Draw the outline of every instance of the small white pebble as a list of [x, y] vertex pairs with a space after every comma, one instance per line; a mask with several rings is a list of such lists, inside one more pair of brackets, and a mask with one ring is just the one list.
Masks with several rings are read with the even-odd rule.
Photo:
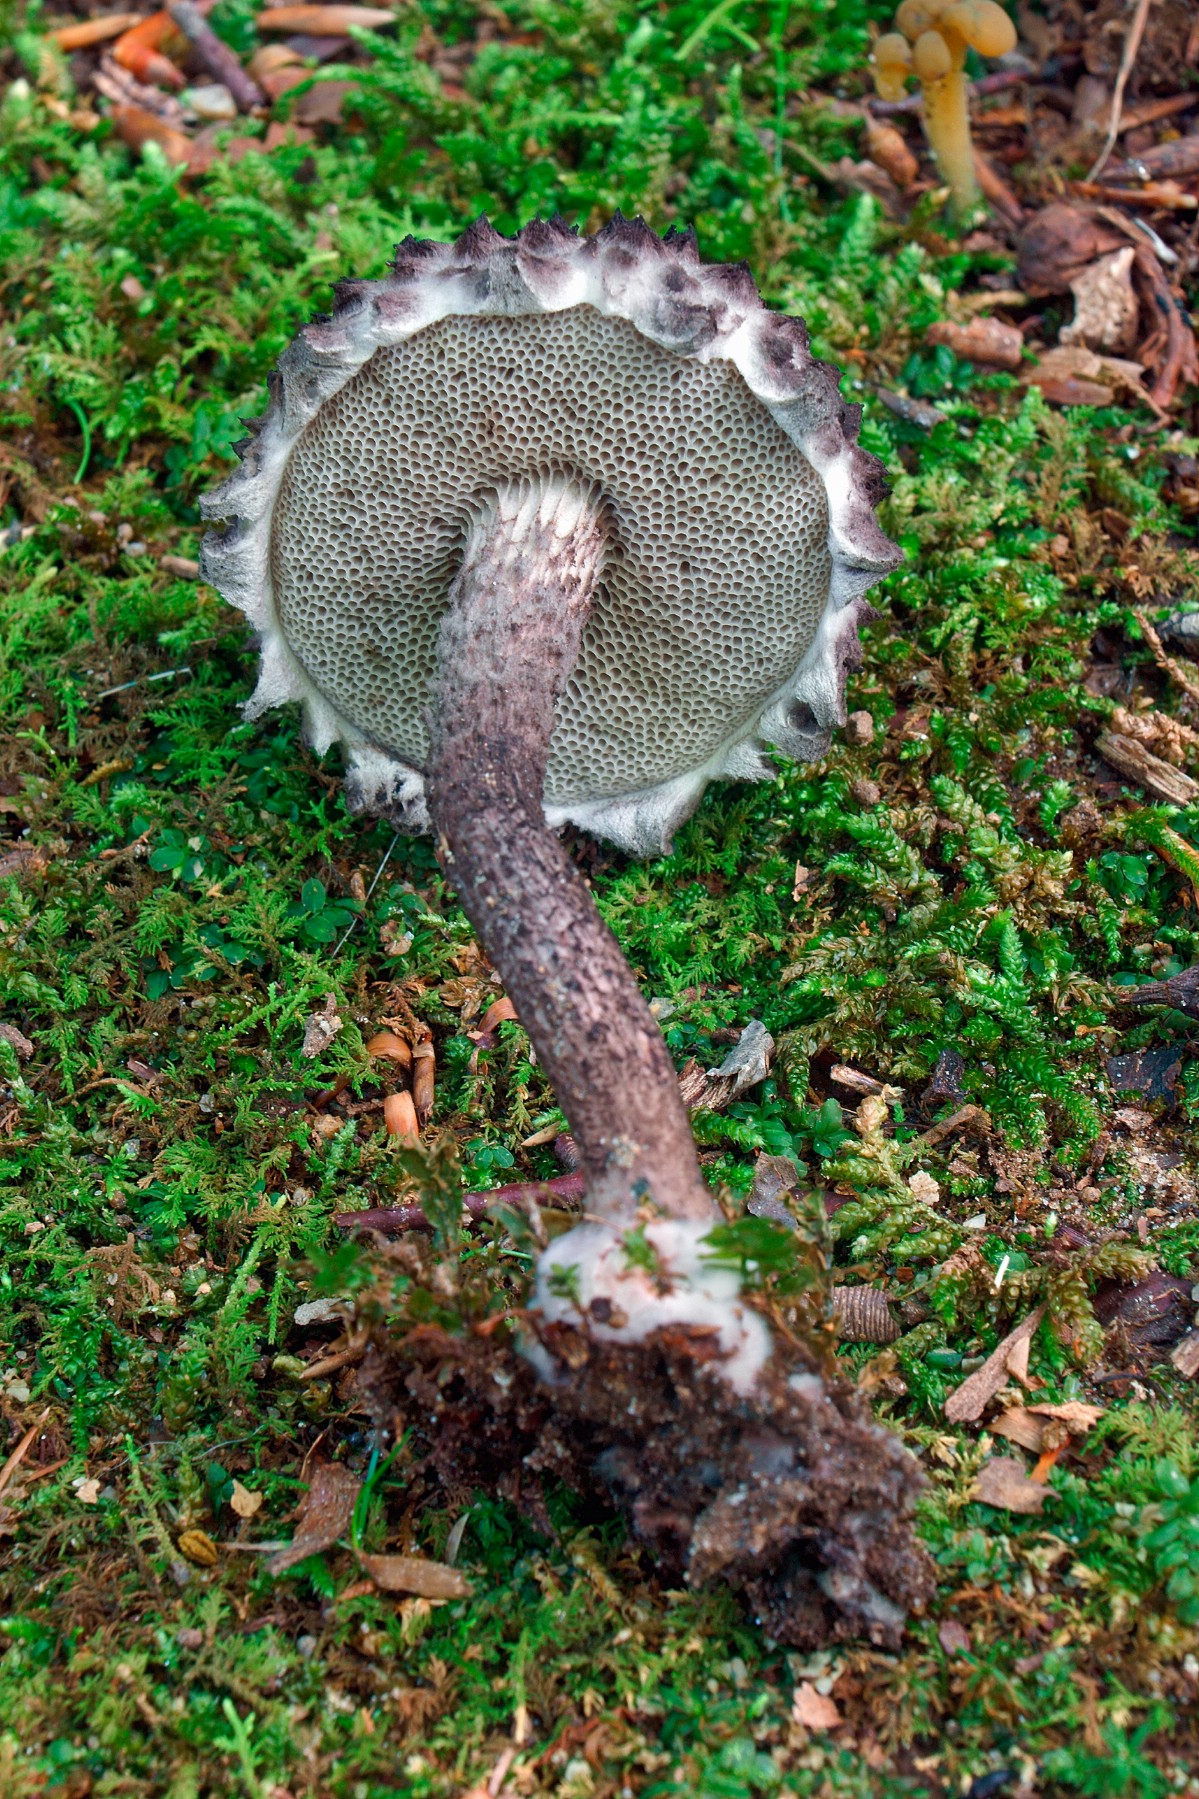
[[220, 121], [236, 119], [237, 107], [230, 90], [220, 82], [199, 85], [186, 90], [181, 97], [183, 104], [191, 107], [203, 120]]

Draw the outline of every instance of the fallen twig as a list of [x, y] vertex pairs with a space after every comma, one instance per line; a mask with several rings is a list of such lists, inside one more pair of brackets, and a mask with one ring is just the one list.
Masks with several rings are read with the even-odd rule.
[[1151, 0], [1137, 0], [1137, 6], [1126, 36], [1122, 57], [1113, 93], [1108, 127], [1101, 152], [1085, 178], [1093, 183], [1106, 164], [1119, 135], [1124, 93], [1143, 37]]
[[228, 89], [240, 111], [247, 112], [267, 104], [265, 94], [245, 70], [234, 52], [218, 38], [206, 21], [194, 0], [168, 0], [168, 11], [171, 19], [192, 44], [197, 56], [211, 74]]
[[1199, 686], [1178, 661], [1167, 652], [1155, 627], [1142, 610], [1133, 610], [1156, 664], [1173, 679], [1192, 700], [1199, 704]]

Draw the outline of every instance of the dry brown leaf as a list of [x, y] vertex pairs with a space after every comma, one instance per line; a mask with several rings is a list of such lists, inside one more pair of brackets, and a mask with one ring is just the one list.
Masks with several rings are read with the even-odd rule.
[[977, 1420], [989, 1402], [1005, 1383], [1008, 1376], [1008, 1357], [1023, 1339], [1031, 1339], [1046, 1309], [1042, 1304], [1031, 1313], [1003, 1340], [982, 1365], [951, 1393], [944, 1406], [945, 1416], [951, 1421], [957, 1423]]
[[976, 318], [965, 326], [948, 321], [939, 321], [930, 326], [927, 335], [929, 343], [947, 345], [957, 356], [982, 365], [1012, 370], [1020, 367], [1023, 351], [1023, 337], [1018, 328], [993, 318]]
[[971, 1637], [961, 1623], [954, 1618], [946, 1618], [938, 1625], [937, 1636], [946, 1655], [963, 1654], [969, 1653], [972, 1647]]
[[235, 1479], [230, 1499], [230, 1504], [235, 1514], [242, 1519], [248, 1519], [256, 1515], [263, 1503], [264, 1495], [261, 1491], [248, 1489], [239, 1481]]
[[478, 1032], [470, 1034], [476, 1042], [480, 1036], [485, 1036], [495, 1031], [502, 1022], [517, 1022], [517, 1013], [514, 1005], [510, 998], [505, 995], [493, 1001], [487, 1008], [479, 1022]]
[[290, 1545], [272, 1556], [267, 1564], [267, 1571], [276, 1576], [309, 1557], [333, 1546], [349, 1528], [361, 1483], [360, 1478], [340, 1463], [316, 1462], [310, 1470], [308, 1490], [301, 1503], [296, 1530]]
[[358, 1554], [359, 1565], [377, 1586], [387, 1592], [398, 1593], [436, 1600], [446, 1600], [470, 1597], [472, 1590], [469, 1581], [459, 1572], [447, 1564], [424, 1557], [400, 1554]]
[[980, 1469], [971, 1497], [979, 1502], [998, 1509], [1027, 1514], [1041, 1513], [1047, 1494], [1045, 1487], [1029, 1479], [1023, 1464], [1014, 1457], [998, 1457], [985, 1462]]
[[876, 120], [868, 112], [864, 120], [866, 149], [870, 159], [887, 174], [899, 189], [905, 189], [915, 180], [919, 172], [919, 164], [902, 134], [895, 126]]
[[1025, 383], [1039, 386], [1046, 398], [1058, 404], [1101, 406], [1110, 404], [1118, 392], [1126, 392], [1141, 400], [1147, 397], [1141, 378], [1143, 367], [1139, 363], [1090, 350], [1081, 344], [1061, 344], [1043, 353], [1031, 371], [1022, 377]]
[[820, 1694], [811, 1682], [803, 1682], [795, 1688], [793, 1695], [792, 1720], [810, 1730], [829, 1730], [838, 1727], [843, 1721], [838, 1707], [832, 1699]]

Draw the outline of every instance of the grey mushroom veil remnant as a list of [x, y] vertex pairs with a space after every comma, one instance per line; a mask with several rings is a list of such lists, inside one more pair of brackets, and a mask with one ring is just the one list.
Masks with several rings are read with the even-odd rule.
[[284, 356], [240, 468], [204, 505], [227, 524], [204, 543], [204, 573], [259, 631], [262, 670], [248, 713], [296, 699], [315, 747], [343, 744], [351, 803], [436, 835], [438, 854], [558, 1093], [586, 1180], [586, 1220], [548, 1246], [537, 1269], [524, 1353], [597, 1467], [607, 1467], [652, 1540], [650, 1486], [674, 1490], [668, 1513], [692, 1574], [740, 1583], [776, 1631], [858, 1630], [891, 1641], [928, 1581], [909, 1531], [917, 1468], [820, 1364], [780, 1338], [707, 1239], [721, 1216], [705, 1186], [671, 1060], [657, 1023], [555, 828], [570, 821], [640, 855], [663, 850], [713, 778], [763, 778], [767, 746], [811, 760], [841, 722], [868, 589], [902, 559], [875, 519], [883, 466], [858, 446], [859, 409], [841, 400], [836, 372], [811, 357], [804, 323], [765, 308], [746, 269], [703, 265], [692, 233], [658, 235], [621, 217], [591, 238], [551, 220], [504, 239], [481, 219], [453, 244], [406, 241], [383, 280], [340, 283], [333, 315], [304, 329]]

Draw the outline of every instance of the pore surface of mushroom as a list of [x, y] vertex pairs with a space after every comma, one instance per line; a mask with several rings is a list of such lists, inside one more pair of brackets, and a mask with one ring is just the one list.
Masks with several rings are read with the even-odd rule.
[[[481, 221], [452, 246], [407, 243], [386, 281], [342, 284], [334, 318], [308, 327], [282, 361], [269, 411], [235, 476], [207, 500], [207, 513], [233, 521], [205, 543], [205, 572], [260, 628], [264, 663], [251, 709], [298, 698], [316, 743], [344, 742], [358, 802], [433, 824], [443, 862], [563, 1104], [586, 1180], [588, 1221], [551, 1245], [538, 1270], [524, 1353], [581, 1428], [606, 1380], [578, 1388], [580, 1355], [656, 1372], [663, 1396], [646, 1447], [659, 1473], [688, 1466], [694, 1502], [677, 1530], [696, 1576], [723, 1571], [786, 1612], [802, 1543], [825, 1531], [823, 1606], [887, 1638], [922, 1589], [907, 1548], [915, 1469], [843, 1396], [830, 1410], [812, 1359], [791, 1373], [736, 1273], [715, 1266], [705, 1242], [719, 1215], [702, 1178], [673, 1067], [657, 1024], [552, 824], [570, 818], [637, 850], [659, 847], [714, 774], [761, 776], [763, 738], [801, 755], [819, 754], [843, 708], [867, 588], [900, 559], [874, 518], [882, 466], [856, 446], [858, 410], [842, 403], [834, 373], [810, 358], [803, 323], [767, 311], [744, 270], [703, 267], [690, 235], [663, 239], [624, 219], [588, 240], [555, 222], [504, 240]], [[834, 1440], [854, 1504], [828, 1506], [807, 1463]], [[726, 1472], [713, 1456], [712, 1405], [729, 1409]], [[615, 1444], [615, 1415], [594, 1419], [596, 1467]], [[639, 1492], [625, 1456], [618, 1488]]]
[[564, 474], [598, 488], [605, 500], [605, 556], [575, 665], [558, 707], [543, 796], [551, 823], [574, 822], [641, 855], [662, 849], [712, 777], [761, 778], [765, 743], [807, 760], [823, 752], [829, 727], [842, 721], [845, 667], [855, 659], [865, 590], [900, 559], [874, 520], [882, 469], [856, 445], [858, 409], [842, 402], [834, 373], [810, 357], [803, 323], [765, 309], [745, 269], [701, 265], [691, 235], [658, 236], [621, 219], [589, 240], [553, 224], [535, 224], [508, 241], [480, 222], [455, 244], [406, 243], [386, 280], [341, 283], [335, 315], [303, 331], [279, 367], [275, 401], [234, 476], [207, 501], [207, 513], [239, 522], [205, 549], [207, 576], [251, 618], [263, 637], [262, 675], [251, 713], [288, 698], [302, 700], [315, 744], [345, 743], [351, 793], [360, 803], [424, 825], [428, 696], [442, 611], [479, 498], [511, 482]]

